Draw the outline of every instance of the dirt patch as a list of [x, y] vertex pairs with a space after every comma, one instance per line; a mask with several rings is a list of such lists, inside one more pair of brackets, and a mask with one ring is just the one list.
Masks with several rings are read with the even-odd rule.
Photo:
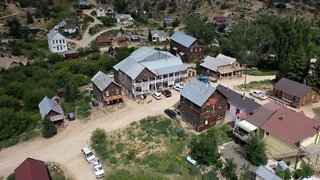
[[4, 57], [0, 57], [0, 68], [3, 68], [8, 69], [8, 68], [16, 66], [22, 64], [22, 65], [26, 65], [29, 61], [30, 62], [27, 58], [14, 56], [8, 57], [10, 56], [6, 56]]

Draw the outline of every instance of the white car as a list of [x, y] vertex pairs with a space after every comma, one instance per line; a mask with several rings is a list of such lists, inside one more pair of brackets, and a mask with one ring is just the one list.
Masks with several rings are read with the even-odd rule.
[[174, 89], [178, 91], [180, 91], [184, 88], [183, 87], [181, 84], [177, 83], [176, 85], [175, 83]]
[[91, 162], [95, 161], [96, 158], [92, 151], [87, 147], [84, 148], [80, 150], [82, 151], [83, 155], [87, 161], [91, 163]]
[[161, 94], [157, 92], [153, 93], [152, 95], [156, 100], [160, 100], [161, 98]]
[[101, 178], [105, 176], [105, 171], [102, 164], [99, 160], [95, 161], [93, 163], [93, 170], [97, 179]]
[[260, 91], [253, 91], [249, 94], [252, 96], [261, 100], [264, 100], [268, 98], [269, 97], [265, 95]]

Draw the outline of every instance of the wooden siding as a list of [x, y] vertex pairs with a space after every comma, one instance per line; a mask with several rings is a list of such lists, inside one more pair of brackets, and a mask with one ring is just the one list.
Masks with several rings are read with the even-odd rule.
[[[202, 60], [204, 55], [204, 47], [201, 45], [197, 44], [197, 41], [192, 44], [189, 48], [187, 48], [180, 44], [172, 40], [170, 40], [170, 52], [175, 55], [181, 53], [179, 52], [183, 52], [184, 54], [184, 55], [180, 57], [185, 61], [189, 62], [198, 61]], [[175, 48], [174, 47], [178, 49], [176, 50], [172, 49]], [[198, 50], [195, 50], [196, 49]]]
[[93, 95], [98, 101], [103, 103], [103, 105], [107, 105], [113, 102], [114, 101], [121, 102], [122, 100], [121, 87], [115, 83], [113, 81], [105, 90], [101, 91], [98, 88], [94, 83], [93, 86]]
[[[319, 101], [320, 99], [320, 94], [315, 91], [312, 88], [304, 97], [300, 98], [292, 95], [293, 97], [293, 99], [291, 100], [283, 99], [283, 95], [286, 93], [278, 89], [274, 88], [273, 89], [273, 96], [274, 96], [289, 103], [294, 106], [303, 106], [307, 104], [311, 103], [315, 101]], [[286, 94], [288, 94], [287, 92]]]
[[223, 123], [225, 116], [227, 101], [225, 97], [220, 93], [216, 90], [208, 99], [204, 104], [202, 107], [200, 107], [190, 101], [182, 96], [180, 98], [180, 107], [182, 119], [188, 123], [193, 126], [194, 130], [200, 132], [213, 126], [217, 124], [219, 124]]

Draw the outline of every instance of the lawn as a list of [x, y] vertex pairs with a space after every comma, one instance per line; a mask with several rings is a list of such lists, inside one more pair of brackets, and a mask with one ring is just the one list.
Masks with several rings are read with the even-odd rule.
[[276, 70], [260, 69], [255, 70], [249, 69], [251, 70], [245, 71], [246, 74], [256, 76], [264, 76], [275, 75], [279, 72]]
[[245, 84], [247, 85], [242, 84], [238, 86], [239, 89], [243, 89], [247, 90], [254, 89], [267, 89], [273, 85], [273, 81], [271, 80], [264, 80], [262, 81], [253, 81], [249, 83]]

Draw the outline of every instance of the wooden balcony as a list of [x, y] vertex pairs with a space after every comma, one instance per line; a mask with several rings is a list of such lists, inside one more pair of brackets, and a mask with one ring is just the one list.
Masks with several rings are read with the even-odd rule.
[[119, 99], [123, 98], [122, 97], [122, 95], [120, 94], [118, 95], [110, 96], [106, 97], [108, 96], [104, 96], [104, 100], [107, 101], [111, 101]]

